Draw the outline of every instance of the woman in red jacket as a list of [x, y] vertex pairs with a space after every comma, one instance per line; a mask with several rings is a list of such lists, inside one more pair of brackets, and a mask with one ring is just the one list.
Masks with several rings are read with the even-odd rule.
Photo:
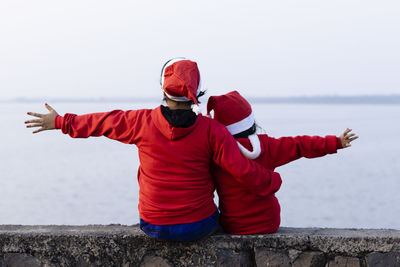
[[[208, 115], [213, 110], [214, 118], [226, 126], [229, 131], [237, 141], [241, 151], [245, 156], [272, 171], [277, 167], [303, 157], [310, 158], [320, 157], [327, 154], [336, 153], [337, 149], [349, 147], [351, 142], [357, 138], [348, 128], [340, 137], [332, 136], [321, 137], [313, 136], [282, 137], [278, 139], [272, 138], [265, 134], [255, 134], [256, 128], [251, 106], [236, 90], [224, 95], [210, 97], [207, 106]], [[257, 195], [248, 190], [243, 184], [224, 170], [216, 166], [213, 170], [219, 198], [220, 220], [221, 225], [227, 233], [237, 234], [273, 233], [278, 230], [280, 223], [280, 208], [279, 203], [273, 192], [268, 195]]]
[[195, 113], [191, 109], [192, 104], [198, 105], [198, 97], [202, 95], [200, 88], [200, 75], [196, 62], [180, 58], [167, 62], [162, 71], [161, 84], [167, 106], [160, 106], [154, 109], [131, 110], [127, 111], [116, 110], [108, 112], [82, 115], [68, 114], [60, 117], [56, 111], [46, 104], [49, 114], [27, 113], [38, 118], [26, 121], [29, 127], [41, 127], [33, 133], [47, 130], [58, 129], [74, 138], [86, 138], [90, 136], [104, 136], [128, 144], [135, 144], [138, 148], [140, 164], [138, 172], [140, 228], [151, 237], [181, 241], [198, 239], [216, 230], [218, 223], [218, 212], [213, 201], [214, 185], [210, 171], [212, 161], [229, 173], [256, 195], [265, 196], [277, 190], [281, 183], [279, 174], [267, 170], [246, 158], [241, 154], [236, 142], [224, 126], [216, 121]]

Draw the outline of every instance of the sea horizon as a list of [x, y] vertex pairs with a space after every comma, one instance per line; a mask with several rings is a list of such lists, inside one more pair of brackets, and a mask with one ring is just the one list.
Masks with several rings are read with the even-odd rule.
[[[250, 103], [272, 103], [283, 104], [287, 103], [306, 104], [392, 104], [396, 105], [400, 104], [400, 94], [393, 94], [385, 95], [333, 95], [291, 96], [250, 96], [246, 97]], [[59, 103], [121, 103], [144, 102], [161, 102], [161, 96], [131, 97], [133, 96], [121, 96], [119, 97], [82, 97], [78, 98], [64, 97], [17, 97], [6, 99], [0, 99], [0, 103], [40, 103], [44, 102]]]

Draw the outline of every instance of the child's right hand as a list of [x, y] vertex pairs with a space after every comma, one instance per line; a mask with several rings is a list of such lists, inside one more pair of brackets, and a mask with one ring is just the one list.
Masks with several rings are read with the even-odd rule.
[[28, 112], [27, 114], [38, 118], [39, 119], [36, 119], [25, 121], [25, 124], [29, 124], [25, 127], [29, 128], [34, 127], [42, 127], [32, 132], [37, 133], [46, 130], [50, 130], [55, 129], [55, 119], [58, 114], [55, 110], [46, 103], [45, 106], [49, 111], [51, 113], [45, 114], [41, 114], [32, 112]]
[[352, 130], [348, 128], [342, 133], [342, 135], [340, 137], [343, 149], [351, 146], [351, 142], [358, 138], [358, 136], [357, 136], [353, 133], [350, 134], [350, 133]]

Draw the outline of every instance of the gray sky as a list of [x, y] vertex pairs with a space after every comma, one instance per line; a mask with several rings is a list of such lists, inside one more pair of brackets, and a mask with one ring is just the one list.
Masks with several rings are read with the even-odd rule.
[[43, 0], [0, 1], [0, 99], [19, 97], [82, 97], [161, 96], [159, 81], [160, 69], [165, 61], [176, 56], [185, 56], [198, 62], [209, 95], [222, 93], [236, 89], [245, 95], [254, 96], [391, 94], [400, 93], [400, 2], [396, 0], [389, 1], [349, 0], [323, 1], [319, 0], [285, 1], [186, 0], [179, 1], [73, 0], [65, 1]]

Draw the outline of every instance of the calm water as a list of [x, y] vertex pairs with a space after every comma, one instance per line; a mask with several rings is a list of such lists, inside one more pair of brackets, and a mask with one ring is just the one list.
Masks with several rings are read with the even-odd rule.
[[[257, 104], [253, 106], [257, 121], [270, 136], [278, 137], [282, 136], [339, 134], [348, 126], [361, 136], [350, 149], [341, 150], [336, 154], [317, 159], [302, 159], [277, 169], [283, 177], [283, 185], [277, 195], [282, 207], [282, 226], [307, 227], [312, 226], [321, 227], [391, 228], [400, 229], [400, 145], [398, 139], [400, 135], [400, 106], [366, 105]], [[24, 126], [23, 121], [27, 119], [26, 111], [46, 112], [41, 103], [0, 103], [1, 130], [0, 135], [0, 224], [102, 224], [117, 223], [130, 225], [138, 223], [138, 186], [136, 178], [138, 159], [136, 147], [103, 138], [72, 139], [55, 130], [34, 135]], [[152, 108], [160, 103], [115, 103], [111, 104], [95, 103], [53, 103], [53, 107], [61, 114], [68, 112], [80, 114], [118, 109]]]

